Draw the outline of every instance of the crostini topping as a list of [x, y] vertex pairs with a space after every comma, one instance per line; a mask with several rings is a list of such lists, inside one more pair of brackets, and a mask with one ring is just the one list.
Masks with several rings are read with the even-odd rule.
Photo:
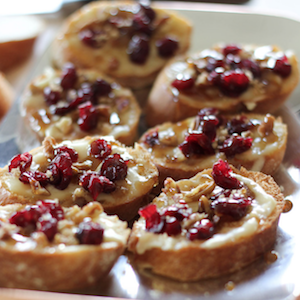
[[20, 169], [14, 173], [22, 183], [31, 185], [32, 191], [36, 194], [49, 194], [47, 187], [48, 184], [53, 185], [56, 189], [63, 190], [67, 189], [69, 185], [72, 181], [76, 183], [89, 192], [95, 201], [100, 193], [113, 193], [116, 189], [115, 181], [125, 179], [128, 171], [129, 155], [124, 160], [119, 153], [112, 153], [112, 146], [107, 140], [101, 139], [93, 139], [86, 149], [85, 157], [89, 157], [99, 160], [99, 166], [97, 171], [91, 171], [92, 161], [87, 160], [83, 162], [78, 162], [79, 156], [78, 152], [74, 149], [64, 145], [58, 146], [53, 145], [46, 141], [44, 144], [47, 149], [47, 165], [42, 167], [43, 171], [34, 169], [30, 170], [33, 160], [31, 154], [27, 153], [18, 155], [12, 159], [9, 165], [9, 172], [16, 168]]
[[261, 47], [255, 48], [243, 47], [233, 44], [222, 46], [214, 49], [208, 49], [203, 51], [198, 55], [191, 57], [186, 60], [186, 68], [191, 69], [191, 77], [187, 79], [179, 73], [171, 83], [174, 88], [187, 93], [199, 93], [199, 90], [203, 91], [208, 97], [212, 87], [216, 87], [222, 95], [235, 98], [238, 97], [252, 87], [256, 79], [262, 79], [267, 84], [269, 73], [273, 71], [274, 75], [278, 75], [283, 79], [288, 77], [292, 71], [292, 67], [287, 57], [284, 53], [277, 50], [273, 47]]
[[98, 245], [102, 243], [103, 241], [104, 228], [100, 224], [93, 222], [87, 221], [83, 221], [85, 222], [80, 223], [77, 230], [76, 234], [76, 238], [79, 240], [80, 244], [85, 244]]
[[[129, 41], [127, 45], [127, 53], [131, 61], [136, 64], [144, 64], [148, 59], [150, 51], [150, 39], [157, 28], [167, 21], [167, 17], [163, 21], [157, 20], [156, 12], [151, 7], [140, 4], [136, 6], [124, 9], [122, 7], [115, 10], [105, 21], [95, 22], [87, 26], [80, 31], [78, 37], [87, 46], [96, 49], [103, 47], [109, 40], [124, 40], [125, 36]], [[159, 56], [164, 59], [172, 57], [176, 52], [178, 48], [178, 41], [172, 37], [166, 36], [154, 42]]]

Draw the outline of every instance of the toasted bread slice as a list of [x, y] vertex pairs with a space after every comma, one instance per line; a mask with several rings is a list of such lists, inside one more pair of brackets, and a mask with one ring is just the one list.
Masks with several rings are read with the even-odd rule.
[[287, 126], [282, 122], [280, 117], [276, 118], [269, 114], [265, 115], [260, 114], [222, 115], [217, 110], [211, 109], [204, 109], [195, 117], [188, 118], [180, 122], [174, 123], [167, 122], [152, 128], [145, 132], [140, 140], [141, 145], [149, 151], [153, 160], [159, 171], [160, 185], [162, 185], [166, 177], [171, 177], [175, 180], [189, 178], [201, 171], [208, 168], [220, 158], [225, 159], [231, 164], [239, 169], [241, 166], [253, 171], [260, 171], [264, 173], [272, 175], [277, 171], [283, 159], [285, 153], [287, 141]]
[[194, 281], [207, 278], [218, 277], [225, 274], [237, 271], [254, 261], [264, 253], [272, 249], [275, 241], [279, 217], [284, 205], [284, 199], [279, 188], [271, 176], [258, 172], [249, 172], [242, 168], [241, 171], [234, 170], [234, 175], [229, 171], [229, 177], [236, 179], [241, 186], [235, 189], [224, 189], [217, 185], [213, 178], [211, 169], [205, 170], [190, 179], [181, 180], [176, 182], [169, 178], [165, 181], [165, 187], [160, 195], [154, 199], [153, 203], [141, 210], [140, 214], [143, 215], [134, 225], [129, 241], [129, 250], [134, 253], [134, 260], [139, 268], [148, 269], [155, 273], [181, 281]]
[[[107, 216], [98, 202], [92, 202], [81, 208], [76, 205], [70, 208], [62, 208], [53, 201], [40, 201], [34, 205], [11, 204], [0, 207], [0, 238], [1, 242], [0, 253], [2, 264], [0, 275], [0, 283], [2, 287], [47, 290], [72, 290], [94, 285], [108, 273], [118, 258], [124, 251], [130, 231], [126, 223], [121, 221], [115, 216]], [[22, 218], [26, 213], [26, 219]], [[35, 219], [36, 214], [39, 218]]]
[[82, 206], [91, 201], [97, 201], [101, 203], [105, 211], [109, 214], [116, 214], [123, 220], [130, 220], [136, 216], [139, 207], [149, 202], [148, 194], [157, 183], [158, 177], [158, 171], [150, 159], [150, 154], [137, 143], [134, 148], [125, 146], [115, 140], [110, 136], [105, 137], [89, 137], [73, 141], [65, 141], [59, 144], [52, 138], [46, 138], [42, 146], [34, 149], [29, 153], [25, 153], [15, 156], [6, 167], [0, 170], [0, 205], [12, 203], [33, 204], [38, 200], [49, 199], [57, 199], [62, 206], [69, 207], [75, 204]]
[[178, 54], [186, 53], [190, 44], [191, 26], [187, 20], [174, 13], [158, 8], [141, 5], [135, 1], [98, 1], [87, 5], [70, 16], [66, 21], [61, 31], [54, 42], [53, 51], [54, 64], [60, 66], [69, 61], [80, 67], [92, 67], [109, 75], [119, 81], [122, 85], [136, 89], [148, 86], [153, 82], [158, 73], [170, 58]]
[[283, 104], [298, 84], [299, 74], [297, 58], [292, 51], [284, 52], [275, 46], [237, 45], [226, 45], [222, 44], [189, 56], [176, 58], [163, 69], [155, 82], [148, 99], [146, 120], [150, 127], [168, 121], [175, 122], [194, 115], [202, 108], [213, 107], [225, 113], [251, 112], [256, 113], [273, 113]]
[[4, 117], [10, 108], [13, 102], [14, 98], [14, 94], [13, 89], [9, 82], [7, 80], [4, 74], [0, 72], [0, 120]]
[[56, 70], [48, 67], [43, 74], [33, 80], [26, 89], [21, 100], [21, 113], [25, 122], [41, 141], [48, 136], [54, 137], [58, 141], [79, 139], [86, 136], [111, 135], [126, 145], [132, 145], [136, 137], [137, 128], [141, 112], [140, 108], [134, 96], [130, 90], [121, 86], [112, 79], [104, 75], [100, 72], [89, 69], [76, 69], [72, 64], [68, 64], [61, 70]]

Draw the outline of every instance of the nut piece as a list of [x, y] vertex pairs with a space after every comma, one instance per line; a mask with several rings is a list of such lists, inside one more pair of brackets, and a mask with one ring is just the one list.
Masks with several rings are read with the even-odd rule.
[[267, 114], [264, 119], [263, 123], [259, 126], [258, 131], [259, 135], [263, 137], [268, 136], [273, 133], [273, 129], [275, 120], [275, 118], [269, 114]]

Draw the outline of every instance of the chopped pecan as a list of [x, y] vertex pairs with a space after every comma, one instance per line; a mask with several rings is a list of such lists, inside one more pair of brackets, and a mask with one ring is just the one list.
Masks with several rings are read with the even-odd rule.
[[267, 136], [273, 133], [273, 129], [275, 120], [275, 118], [269, 114], [267, 114], [264, 119], [264, 120], [261, 124], [258, 129], [258, 133], [263, 137]]
[[54, 138], [52, 137], [46, 137], [43, 142], [43, 151], [46, 157], [50, 159], [52, 159], [54, 156], [54, 147], [56, 144], [56, 142]]

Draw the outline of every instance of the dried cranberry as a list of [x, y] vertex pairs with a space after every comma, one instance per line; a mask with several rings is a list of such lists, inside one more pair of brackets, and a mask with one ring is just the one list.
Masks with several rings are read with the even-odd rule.
[[79, 37], [82, 42], [86, 45], [92, 48], [99, 48], [102, 46], [103, 42], [99, 37], [105, 33], [102, 31], [96, 31], [92, 29], [88, 28], [85, 29], [79, 32]]
[[237, 134], [233, 134], [230, 138], [226, 139], [223, 144], [219, 149], [220, 152], [224, 152], [227, 157], [233, 157], [234, 155], [242, 153], [250, 149], [252, 145], [252, 138], [248, 137], [245, 138]]
[[182, 204], [177, 206], [173, 205], [168, 207], [163, 211], [163, 215], [166, 216], [174, 217], [180, 222], [184, 220], [186, 218], [191, 214], [191, 211], [186, 204]]
[[151, 23], [156, 17], [156, 13], [151, 7], [146, 5], [140, 4], [140, 8], [141, 10], [144, 14], [149, 20]]
[[144, 143], [145, 143], [151, 147], [154, 147], [155, 145], [159, 145], [159, 138], [158, 129], [152, 129], [154, 130], [150, 130], [144, 137]]
[[126, 161], [124, 161], [120, 154], [115, 153], [115, 154], [109, 156], [105, 158], [101, 167], [100, 174], [106, 177], [112, 181], [125, 179], [127, 175], [128, 166]]
[[234, 70], [226, 71], [225, 72], [221, 74], [219, 79], [217, 83], [217, 85], [223, 94], [229, 97], [237, 97], [241, 94], [246, 91], [249, 85], [249, 78], [245, 75], [243, 71], [242, 71], [238, 69]]
[[95, 95], [99, 97], [108, 95], [112, 90], [111, 84], [105, 80], [100, 78], [99, 78], [94, 82], [93, 87]]
[[211, 207], [217, 215], [221, 216], [224, 215], [232, 217], [234, 220], [238, 220], [245, 216], [248, 210], [248, 209], [252, 202], [252, 200], [250, 197], [246, 197], [242, 195], [236, 194], [238, 193], [234, 193], [227, 197], [219, 197], [211, 203]]
[[222, 51], [225, 57], [226, 56], [229, 54], [231, 54], [235, 55], [239, 54], [242, 49], [237, 45], [233, 44], [229, 44], [225, 46]]
[[182, 152], [187, 158], [192, 156], [193, 155], [210, 155], [215, 153], [214, 149], [213, 149], [211, 141], [207, 135], [203, 133], [190, 133], [185, 139], [185, 141], [178, 146], [179, 148]]
[[273, 69], [273, 71], [279, 75], [284, 78], [288, 77], [291, 73], [291, 66], [288, 61], [287, 57], [284, 54], [284, 56], [276, 60], [275, 65]]
[[242, 187], [242, 186], [239, 180], [234, 177], [230, 174], [232, 171], [228, 163], [220, 159], [213, 165], [212, 172], [212, 176], [216, 184], [221, 187], [227, 189], [238, 189]]
[[194, 86], [195, 82], [195, 79], [190, 77], [190, 78], [175, 79], [172, 83], [171, 85], [177, 89], [181, 91], [182, 90], [186, 90], [190, 89]]
[[169, 37], [165, 37], [165, 38], [158, 40], [155, 44], [157, 48], [159, 56], [163, 57], [164, 58], [169, 58], [174, 55], [176, 51], [178, 48], [178, 41]]
[[240, 134], [245, 131], [251, 130], [254, 126], [254, 124], [245, 116], [243, 115], [238, 118], [233, 118], [227, 122], [227, 125], [226, 125], [228, 133], [231, 135], [234, 133]]
[[98, 159], [103, 159], [110, 155], [112, 151], [111, 149], [111, 145], [107, 143], [107, 141], [103, 139], [97, 139], [92, 142], [88, 151], [88, 154]]
[[242, 69], [246, 69], [251, 71], [253, 75], [254, 78], [259, 78], [261, 75], [261, 69], [258, 63], [252, 60], [248, 59], [243, 59], [240, 64]]
[[70, 156], [67, 152], [63, 152], [55, 157], [51, 162], [48, 169], [52, 172], [52, 176], [50, 177], [49, 182], [54, 185], [57, 189], [62, 190], [66, 189], [70, 183], [72, 179], [73, 174], [72, 169], [72, 160]]
[[213, 235], [215, 231], [214, 224], [208, 219], [201, 219], [201, 220], [196, 222], [188, 231], [187, 236], [188, 239], [192, 241], [199, 239], [200, 240], [207, 239], [213, 236]]
[[73, 162], [77, 162], [78, 158], [78, 153], [73, 149], [66, 146], [63, 146], [55, 148], [54, 153], [55, 156], [63, 153], [67, 153], [69, 154], [72, 161]]
[[51, 242], [54, 238], [54, 237], [58, 230], [58, 222], [55, 218], [51, 218], [51, 219], [40, 220], [38, 224], [38, 230], [39, 232], [43, 232], [46, 236], [48, 240], [49, 241]]
[[132, 23], [133, 30], [136, 32], [139, 32], [149, 36], [152, 34], [153, 28], [149, 19], [146, 15], [139, 14], [135, 14], [133, 18]]
[[48, 106], [57, 104], [57, 102], [61, 99], [61, 95], [59, 91], [53, 91], [50, 87], [46, 87], [44, 90], [44, 97], [45, 101]]
[[50, 200], [43, 200], [38, 203], [40, 210], [43, 214], [46, 213], [50, 213], [52, 217], [59, 221], [64, 219], [64, 213], [63, 209], [59, 204], [54, 201]]
[[19, 168], [21, 172], [21, 173], [26, 171], [26, 169], [30, 167], [32, 162], [32, 156], [30, 153], [26, 152], [25, 153], [14, 156], [11, 160], [8, 166], [8, 169], [10, 173], [13, 168]]
[[18, 211], [13, 214], [9, 219], [9, 222], [18, 226], [23, 227], [31, 226], [35, 229], [37, 221], [41, 217], [41, 213], [39, 208], [36, 204], [32, 206], [26, 206], [24, 210]]
[[155, 233], [162, 233], [164, 225], [165, 217], [162, 217], [157, 210], [157, 209], [156, 205], [152, 204], [149, 204], [149, 205], [139, 210], [139, 215], [145, 218], [146, 224], [145, 228], [146, 228], [147, 231]]
[[204, 116], [200, 119], [199, 124], [197, 120], [198, 116], [196, 117], [196, 121], [199, 125], [197, 126], [199, 127], [194, 129], [200, 132], [201, 132], [208, 137], [210, 141], [214, 141], [216, 137], [217, 128], [219, 124], [219, 119], [214, 115], [210, 115], [208, 116]]
[[217, 59], [212, 57], [208, 57], [207, 62], [205, 69], [206, 71], [210, 73], [211, 72], [215, 70], [216, 68], [220, 67], [224, 67], [224, 64], [223, 59]]
[[179, 220], [178, 220], [174, 217], [169, 217], [165, 219], [165, 222], [163, 230], [169, 236], [174, 236], [180, 234], [182, 230], [181, 225]]
[[22, 173], [21, 174], [19, 178], [20, 181], [26, 184], [30, 184], [32, 181], [36, 181], [39, 182], [42, 187], [44, 187], [46, 186], [48, 182], [48, 178], [46, 174], [40, 171], [33, 171], [35, 172], [30, 171], [26, 171]]
[[127, 52], [131, 61], [137, 64], [144, 64], [146, 61], [148, 57], [150, 51], [149, 40], [147, 36], [145, 35], [134, 35], [129, 43]]
[[104, 229], [100, 224], [93, 222], [83, 222], [79, 224], [78, 229], [76, 233], [76, 237], [79, 241], [80, 244], [98, 245], [102, 243], [103, 241]]
[[95, 172], [87, 172], [81, 176], [79, 180], [79, 184], [89, 191], [91, 194], [95, 202], [100, 193], [112, 193], [116, 188], [115, 184], [106, 177], [102, 176]]
[[79, 126], [82, 131], [90, 131], [96, 128], [98, 123], [98, 113], [96, 109], [90, 101], [84, 103], [78, 107], [79, 111], [79, 118], [77, 122]]
[[65, 90], [73, 88], [77, 81], [77, 77], [78, 78], [76, 70], [73, 64], [69, 63], [67, 63], [63, 68], [61, 79], [61, 84], [60, 82], [61, 87]]

